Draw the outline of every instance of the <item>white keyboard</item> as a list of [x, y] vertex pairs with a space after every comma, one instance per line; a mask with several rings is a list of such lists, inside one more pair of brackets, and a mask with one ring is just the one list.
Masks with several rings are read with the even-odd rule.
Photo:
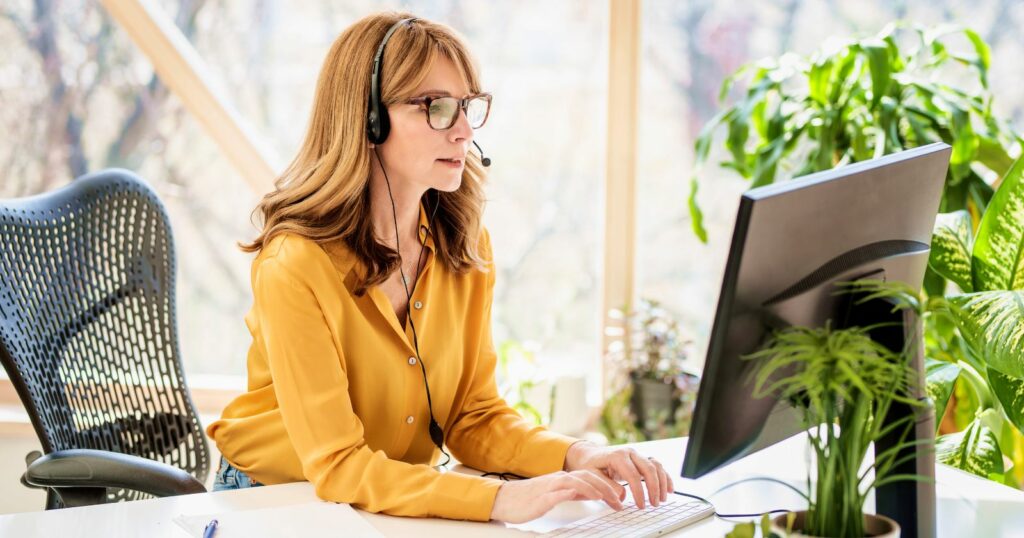
[[542, 536], [565, 538], [572, 537], [617, 537], [642, 538], [659, 536], [714, 515], [714, 506], [704, 502], [695, 500], [685, 500], [681, 497], [669, 495], [669, 501], [662, 503], [657, 507], [638, 508], [632, 503], [626, 504], [623, 510], [605, 515], [593, 516], [543, 534]]

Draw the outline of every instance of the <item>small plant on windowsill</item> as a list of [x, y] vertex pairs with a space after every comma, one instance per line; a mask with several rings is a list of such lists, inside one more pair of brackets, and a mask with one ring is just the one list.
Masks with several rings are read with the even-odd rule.
[[642, 299], [638, 307], [628, 314], [619, 309], [609, 312], [609, 333], [617, 337], [609, 346], [605, 356], [606, 377], [609, 381], [608, 392], [610, 396], [601, 414], [601, 430], [611, 444], [681, 436], [688, 432], [699, 378], [687, 368], [687, 362], [692, 353], [692, 340], [685, 337], [677, 322], [668, 311], [655, 300]]

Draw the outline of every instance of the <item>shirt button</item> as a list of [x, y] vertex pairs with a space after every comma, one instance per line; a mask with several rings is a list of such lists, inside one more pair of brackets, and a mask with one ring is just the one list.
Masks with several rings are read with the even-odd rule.
[[422, 306], [422, 302], [418, 301], [417, 300], [414, 304], [414, 308], [417, 309], [421, 309], [423, 305]]
[[417, 361], [415, 357], [409, 357], [408, 360], [408, 364], [411, 365], [415, 365]]
[[414, 421], [414, 417], [412, 416], [408, 416], [406, 420], [407, 424], [412, 424]]

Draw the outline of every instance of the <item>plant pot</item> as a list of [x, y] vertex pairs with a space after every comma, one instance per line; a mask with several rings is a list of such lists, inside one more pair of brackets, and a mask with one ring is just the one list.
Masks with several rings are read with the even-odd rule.
[[[888, 517], [874, 514], [864, 514], [864, 528], [866, 537], [879, 538], [899, 538], [901, 529], [897, 523]], [[812, 535], [801, 533], [807, 513], [806, 511], [797, 511], [793, 527], [795, 531], [787, 534], [786, 529], [787, 514], [782, 514], [772, 519], [771, 524], [771, 535], [783, 538], [811, 538]]]
[[633, 390], [630, 403], [632, 413], [636, 418], [636, 424], [645, 434], [649, 438], [653, 430], [657, 425], [658, 418], [662, 417], [667, 424], [674, 424], [676, 408], [681, 404], [675, 393], [675, 386], [660, 380], [643, 377], [632, 376]]

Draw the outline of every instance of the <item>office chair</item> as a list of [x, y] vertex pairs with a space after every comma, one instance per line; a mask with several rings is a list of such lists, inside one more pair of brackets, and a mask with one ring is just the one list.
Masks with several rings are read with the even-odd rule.
[[41, 195], [0, 201], [0, 360], [28, 413], [45, 455], [35, 451], [27, 455], [23, 485], [47, 489], [47, 509], [201, 492], [208, 473], [210, 454], [182, 373], [175, 313], [175, 263], [172, 233], [166, 211], [152, 188], [130, 171], [114, 169], [80, 177], [67, 186]]

